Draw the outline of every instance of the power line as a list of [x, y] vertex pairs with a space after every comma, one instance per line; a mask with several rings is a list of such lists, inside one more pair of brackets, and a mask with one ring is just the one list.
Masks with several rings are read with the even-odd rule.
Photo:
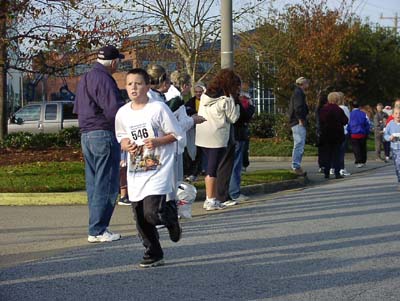
[[386, 17], [385, 15], [385, 18], [381, 12], [381, 14], [380, 19], [384, 19], [393, 20], [394, 22], [394, 29], [396, 33], [397, 33], [399, 18], [398, 13], [396, 12], [394, 17]]

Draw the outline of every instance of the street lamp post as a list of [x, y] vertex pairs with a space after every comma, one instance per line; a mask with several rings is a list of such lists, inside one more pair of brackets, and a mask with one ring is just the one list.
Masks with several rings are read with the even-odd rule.
[[221, 68], [233, 68], [233, 31], [232, 26], [233, 28], [232, 21], [232, 0], [222, 0], [221, 3]]

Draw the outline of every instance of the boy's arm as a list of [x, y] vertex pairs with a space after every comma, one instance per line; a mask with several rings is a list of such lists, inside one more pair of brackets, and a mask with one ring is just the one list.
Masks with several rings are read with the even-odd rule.
[[386, 141], [391, 141], [391, 128], [389, 123], [388, 127], [387, 125], [384, 131], [384, 136], [383, 136]]
[[175, 142], [177, 140], [173, 134], [167, 134], [166, 136], [160, 137], [144, 139], [144, 144], [146, 148], [151, 150], [152, 149], [156, 148], [156, 147], [171, 143]]

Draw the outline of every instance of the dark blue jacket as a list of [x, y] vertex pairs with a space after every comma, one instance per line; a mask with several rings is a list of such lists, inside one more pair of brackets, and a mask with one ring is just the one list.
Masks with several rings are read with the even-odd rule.
[[74, 113], [78, 114], [79, 127], [82, 133], [97, 130], [108, 130], [114, 132], [115, 130], [115, 116], [119, 108], [125, 103], [121, 95], [116, 82], [112, 76], [102, 64], [96, 62], [91, 70], [83, 76], [78, 84], [76, 94], [74, 109]]
[[349, 134], [357, 134], [368, 135], [370, 131], [370, 124], [368, 119], [366, 113], [356, 108], [355, 110], [354, 108], [350, 114], [350, 120], [348, 124], [347, 129]]
[[306, 101], [306, 96], [304, 92], [301, 88], [297, 87], [296, 87], [291, 97], [289, 105], [289, 109], [288, 113], [289, 117], [289, 123], [291, 127], [295, 126], [295, 125], [299, 124], [299, 119], [304, 120], [305, 124], [306, 122], [307, 116], [309, 112], [308, 107]]

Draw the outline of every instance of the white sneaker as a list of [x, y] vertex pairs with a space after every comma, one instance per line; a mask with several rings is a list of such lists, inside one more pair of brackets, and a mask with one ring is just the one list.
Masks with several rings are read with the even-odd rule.
[[352, 174], [345, 169], [341, 169], [340, 171], [340, 175], [345, 176], [349, 176]]
[[335, 173], [335, 171], [332, 167], [330, 170], [330, 175], [334, 175]]
[[205, 209], [208, 211], [214, 210], [218, 210], [225, 209], [226, 207], [225, 205], [221, 204], [221, 202], [217, 200], [213, 200], [215, 201], [208, 201]]
[[186, 181], [190, 182], [194, 182], [197, 181], [197, 177], [195, 175], [191, 175], [187, 177], [186, 180]]
[[227, 207], [237, 205], [238, 203], [238, 201], [233, 200], [229, 200], [227, 201], [222, 203], [223, 205]]
[[356, 164], [357, 169], [358, 168], [360, 168], [364, 167], [364, 164], [360, 163], [358, 164]]
[[89, 243], [104, 242], [110, 242], [114, 241], [119, 240], [121, 239], [121, 235], [116, 233], [113, 233], [107, 229], [106, 230], [103, 234], [95, 236], [88, 235], [88, 241]]
[[203, 204], [203, 209], [206, 209], [208, 204], [210, 201], [209, 200], [205, 200]]

